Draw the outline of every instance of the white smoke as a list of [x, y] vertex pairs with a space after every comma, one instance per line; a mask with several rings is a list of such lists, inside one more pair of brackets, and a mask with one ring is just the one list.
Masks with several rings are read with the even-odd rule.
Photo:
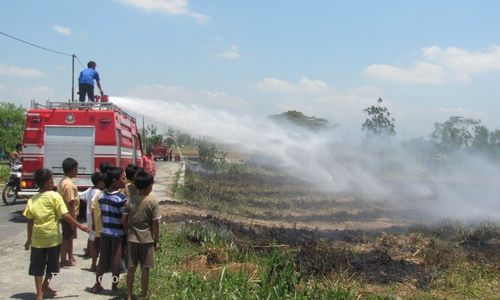
[[220, 143], [238, 145], [244, 152], [264, 158], [266, 162], [286, 169], [290, 174], [314, 183], [321, 190], [338, 193], [348, 193], [363, 199], [401, 205], [423, 214], [438, 217], [469, 219], [500, 218], [500, 185], [496, 184], [500, 179], [500, 169], [483, 158], [466, 155], [457, 157], [455, 166], [444, 168], [427, 166], [419, 162], [397, 143], [377, 142], [366, 144], [359, 137], [353, 137], [337, 129], [316, 133], [307, 132], [299, 128], [278, 126], [268, 119], [256, 120], [247, 115], [239, 115], [200, 106], [146, 99], [111, 97], [112, 101], [127, 111], [142, 115], [158, 123], [170, 126], [194, 136], [202, 136]]

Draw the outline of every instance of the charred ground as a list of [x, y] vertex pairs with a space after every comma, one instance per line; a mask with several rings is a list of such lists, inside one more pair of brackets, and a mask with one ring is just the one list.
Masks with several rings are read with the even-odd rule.
[[[209, 173], [198, 168], [187, 168], [184, 187], [176, 187], [176, 195], [185, 201], [165, 206], [165, 221], [171, 225], [170, 234], [176, 236], [175, 243], [187, 243], [192, 251], [180, 256], [167, 268], [222, 283], [223, 272], [244, 273], [246, 282], [257, 286], [260, 292], [270, 285], [281, 286], [280, 293], [270, 298], [286, 298], [297, 292], [307, 298], [337, 297], [345, 299], [365, 298], [374, 299], [395, 297], [412, 298], [493, 298], [500, 293], [499, 277], [500, 271], [500, 228], [495, 221], [467, 224], [454, 220], [445, 220], [424, 224], [420, 216], [415, 218], [415, 212], [399, 205], [364, 201], [349, 195], [318, 192], [308, 183], [271, 169], [249, 165], [230, 165]], [[308, 294], [311, 281], [320, 290], [319, 294]], [[209, 288], [202, 293], [211, 293]]]

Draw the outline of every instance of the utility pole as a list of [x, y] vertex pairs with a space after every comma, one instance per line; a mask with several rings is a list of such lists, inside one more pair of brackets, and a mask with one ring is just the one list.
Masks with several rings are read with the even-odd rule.
[[75, 59], [76, 55], [74, 54], [72, 54], [72, 83], [71, 98], [71, 102], [74, 102], [74, 79], [75, 63]]
[[147, 145], [146, 140], [145, 128], [144, 121], [144, 114], [142, 117], [142, 132], [143, 140], [142, 138], [143, 146], [143, 151], [147, 152], [146, 145]]

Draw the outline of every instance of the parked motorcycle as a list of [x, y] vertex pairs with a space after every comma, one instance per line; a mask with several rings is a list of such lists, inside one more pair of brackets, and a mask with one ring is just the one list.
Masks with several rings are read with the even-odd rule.
[[22, 164], [11, 164], [10, 178], [8, 182], [5, 186], [2, 193], [2, 199], [6, 205], [13, 205], [17, 201], [18, 193], [21, 189]]

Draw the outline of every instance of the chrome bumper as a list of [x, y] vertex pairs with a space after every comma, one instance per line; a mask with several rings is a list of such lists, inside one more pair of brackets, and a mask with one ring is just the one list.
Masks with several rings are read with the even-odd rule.
[[36, 194], [40, 190], [36, 189], [26, 189], [19, 191], [17, 195], [18, 198], [29, 198]]

